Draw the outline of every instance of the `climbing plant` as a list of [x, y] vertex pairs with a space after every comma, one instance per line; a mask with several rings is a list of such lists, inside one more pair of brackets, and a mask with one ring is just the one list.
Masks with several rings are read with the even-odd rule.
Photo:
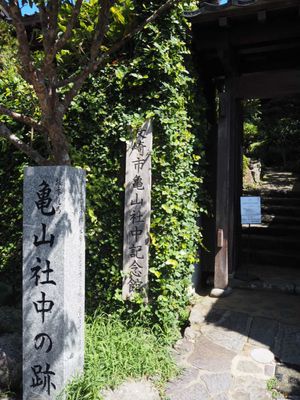
[[[202, 145], [204, 135], [202, 98], [197, 87], [197, 78], [193, 71], [190, 49], [189, 27], [183, 16], [183, 10], [194, 5], [181, 2], [169, 13], [141, 32], [108, 64], [86, 82], [81, 93], [72, 101], [70, 110], [64, 121], [64, 129], [70, 139], [72, 163], [87, 169], [87, 292], [87, 307], [90, 312], [98, 307], [107, 312], [118, 311], [122, 317], [145, 324], [159, 324], [166, 329], [180, 325], [184, 320], [193, 269], [199, 264], [198, 254], [202, 239], [198, 224], [203, 202], [201, 191], [203, 150]], [[153, 172], [150, 261], [149, 304], [144, 305], [138, 297], [134, 303], [123, 302], [121, 298], [122, 274], [122, 252], [125, 142], [147, 118], [152, 118], [154, 129]], [[137, 15], [148, 14], [163, 2], [157, 0], [141, 2], [135, 6]], [[9, 263], [15, 251], [11, 248], [4, 255], [4, 270], [8, 268]], [[8, 191], [14, 190], [10, 182], [3, 179], [2, 183]], [[3, 248], [7, 249], [13, 241], [8, 238], [4, 239]], [[14, 174], [20, 176], [21, 165], [18, 160]], [[18, 206], [20, 210], [21, 197], [18, 191]]]

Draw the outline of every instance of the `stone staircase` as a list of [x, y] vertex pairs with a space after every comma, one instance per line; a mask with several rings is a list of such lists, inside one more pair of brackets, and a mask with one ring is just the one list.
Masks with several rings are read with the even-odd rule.
[[[281, 290], [291, 293], [300, 294], [300, 190], [298, 186], [298, 177], [292, 174], [288, 175], [292, 184], [288, 185], [285, 179], [287, 173], [275, 173], [269, 172], [267, 179], [260, 189], [246, 191], [243, 195], [250, 195], [261, 196], [262, 208], [262, 224], [249, 227], [243, 226], [242, 235], [241, 267], [236, 273], [233, 286], [246, 286], [252, 288], [260, 288]], [[275, 179], [271, 180], [274, 174]]]

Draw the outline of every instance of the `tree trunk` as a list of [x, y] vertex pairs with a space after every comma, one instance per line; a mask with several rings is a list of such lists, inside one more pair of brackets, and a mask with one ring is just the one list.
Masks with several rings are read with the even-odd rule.
[[56, 119], [52, 119], [46, 124], [51, 144], [53, 161], [55, 165], [71, 165], [71, 162], [69, 152], [69, 145], [63, 131], [62, 121], [57, 121]]

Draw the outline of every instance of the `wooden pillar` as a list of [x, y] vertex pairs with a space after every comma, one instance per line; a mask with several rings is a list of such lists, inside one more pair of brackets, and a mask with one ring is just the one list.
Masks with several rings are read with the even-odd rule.
[[238, 267], [239, 261], [239, 253], [241, 237], [240, 203], [240, 198], [242, 190], [242, 158], [241, 150], [243, 126], [242, 111], [241, 101], [238, 99], [234, 99], [233, 110], [231, 117], [231, 128], [230, 137], [231, 141], [230, 150], [230, 182], [229, 205], [230, 221], [228, 243], [229, 247], [228, 254], [228, 273], [233, 274]]
[[235, 244], [237, 221], [236, 209], [237, 201], [237, 161], [239, 157], [237, 150], [237, 117], [239, 113], [238, 103], [235, 92], [235, 80], [231, 78], [226, 81], [225, 88], [225, 92], [219, 94], [219, 113], [218, 136], [217, 167], [216, 215], [216, 246], [215, 265], [214, 288], [211, 293], [212, 296], [221, 296], [226, 294], [231, 290], [228, 286], [228, 276], [229, 270], [231, 270], [236, 259], [235, 254]]

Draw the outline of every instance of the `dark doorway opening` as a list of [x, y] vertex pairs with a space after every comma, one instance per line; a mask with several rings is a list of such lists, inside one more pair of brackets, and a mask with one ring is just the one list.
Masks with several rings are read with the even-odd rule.
[[243, 196], [260, 196], [262, 206], [262, 223], [249, 226], [243, 224], [241, 242], [241, 256], [233, 284], [242, 287], [273, 289], [291, 293], [300, 293], [300, 162], [300, 95], [286, 98], [261, 100], [250, 100], [244, 102], [243, 144]]

